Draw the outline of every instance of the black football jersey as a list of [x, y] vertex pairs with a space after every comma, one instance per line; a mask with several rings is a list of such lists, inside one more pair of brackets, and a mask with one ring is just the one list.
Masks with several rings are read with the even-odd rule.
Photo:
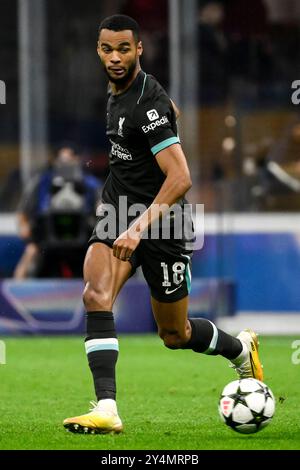
[[142, 203], [148, 206], [152, 203], [165, 179], [165, 177], [156, 160], [155, 155], [172, 144], [180, 142], [177, 133], [176, 116], [170, 99], [165, 91], [153, 76], [147, 75], [144, 71], [140, 71], [131, 86], [123, 93], [119, 95], [109, 94], [107, 109], [107, 135], [111, 145], [110, 156], [110, 173], [103, 188], [102, 199], [104, 203], [111, 203], [118, 207], [119, 196], [127, 196], [128, 204]]

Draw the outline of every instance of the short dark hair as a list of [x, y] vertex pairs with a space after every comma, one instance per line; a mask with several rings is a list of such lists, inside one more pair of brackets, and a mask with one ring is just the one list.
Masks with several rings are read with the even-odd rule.
[[118, 31], [131, 30], [137, 43], [140, 39], [140, 29], [138, 23], [131, 17], [126, 15], [116, 14], [118, 15], [113, 15], [106, 18], [100, 24], [98, 33], [100, 33], [102, 29], [106, 29], [114, 31]]

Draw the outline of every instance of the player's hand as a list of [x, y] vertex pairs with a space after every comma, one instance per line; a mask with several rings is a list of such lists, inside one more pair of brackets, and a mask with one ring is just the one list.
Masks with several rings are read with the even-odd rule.
[[134, 226], [133, 226], [121, 234], [115, 241], [113, 245], [113, 255], [117, 258], [123, 261], [128, 261], [134, 251], [140, 243], [141, 236], [140, 232], [137, 232]]

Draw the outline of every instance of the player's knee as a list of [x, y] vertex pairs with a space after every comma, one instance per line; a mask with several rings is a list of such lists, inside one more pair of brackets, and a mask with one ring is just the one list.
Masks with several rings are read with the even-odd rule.
[[185, 336], [178, 331], [162, 331], [160, 332], [159, 333], [160, 337], [162, 338], [165, 346], [170, 349], [179, 349], [186, 343], [186, 339]]
[[95, 310], [100, 311], [102, 310], [107, 311], [112, 311], [112, 300], [110, 295], [101, 288], [98, 289], [91, 286], [92, 285], [87, 285], [83, 293], [83, 300], [85, 307], [87, 311], [91, 311]]

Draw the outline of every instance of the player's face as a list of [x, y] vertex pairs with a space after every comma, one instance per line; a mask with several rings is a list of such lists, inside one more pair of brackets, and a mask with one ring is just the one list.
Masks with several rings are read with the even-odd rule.
[[118, 32], [106, 29], [102, 29], [99, 38], [97, 51], [106, 72], [111, 82], [118, 84], [123, 84], [129, 81], [132, 77], [139, 63], [139, 57], [142, 53], [142, 46], [141, 42], [136, 43], [133, 34], [131, 30], [118, 31]]

